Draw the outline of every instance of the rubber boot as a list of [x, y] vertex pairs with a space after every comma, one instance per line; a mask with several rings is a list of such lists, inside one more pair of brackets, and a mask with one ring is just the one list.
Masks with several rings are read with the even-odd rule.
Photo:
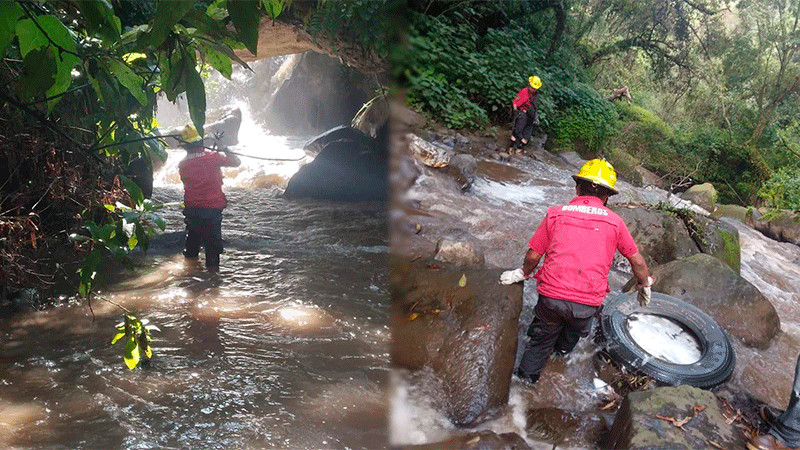
[[795, 448], [800, 447], [800, 357], [798, 357], [795, 372], [794, 382], [788, 406], [784, 412], [776, 417], [769, 432], [769, 434], [775, 437], [782, 444], [790, 448]]

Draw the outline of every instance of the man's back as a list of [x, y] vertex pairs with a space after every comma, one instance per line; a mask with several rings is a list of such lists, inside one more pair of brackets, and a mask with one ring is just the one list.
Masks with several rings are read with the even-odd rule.
[[227, 157], [217, 152], [204, 151], [206, 152], [189, 153], [179, 164], [179, 173], [184, 186], [184, 202], [185, 206], [216, 209], [224, 209], [227, 204], [222, 188], [222, 179], [221, 166], [225, 165]]

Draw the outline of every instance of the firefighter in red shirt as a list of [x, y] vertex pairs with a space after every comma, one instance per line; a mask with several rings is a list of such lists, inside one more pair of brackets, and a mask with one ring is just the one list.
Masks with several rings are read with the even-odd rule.
[[538, 100], [537, 94], [542, 85], [541, 79], [536, 76], [529, 77], [529, 84], [518, 93], [512, 104], [514, 114], [512, 132], [509, 144], [509, 153], [514, 154], [515, 152], [522, 153], [522, 149], [528, 142], [532, 135], [534, 126], [539, 125], [538, 110], [537, 112]]
[[179, 162], [179, 174], [184, 186], [184, 212], [187, 234], [184, 254], [186, 258], [197, 259], [201, 244], [205, 248], [206, 266], [210, 271], [218, 271], [223, 245], [221, 231], [222, 211], [227, 205], [226, 197], [222, 191], [222, 176], [221, 167], [236, 167], [240, 165], [239, 158], [224, 148], [224, 154], [214, 151], [206, 151], [203, 145], [203, 140], [193, 126], [187, 124], [181, 135], [184, 147], [187, 151], [186, 157]]
[[616, 173], [610, 163], [600, 159], [594, 159], [587, 162], [573, 178], [576, 183], [576, 197], [568, 204], [551, 207], [531, 238], [522, 268], [505, 272], [501, 276], [501, 283], [508, 284], [522, 281], [531, 276], [544, 255], [544, 263], [534, 276], [537, 280], [538, 301], [534, 309], [534, 318], [527, 333], [530, 338], [516, 373], [521, 378], [533, 384], [537, 381], [551, 353], [555, 350], [562, 354], [570, 353], [580, 338], [588, 335], [592, 321], [609, 290], [608, 275], [616, 250], [629, 260], [634, 275], [639, 283], [639, 302], [643, 307], [649, 302], [653, 280], [643, 257], [640, 253], [624, 221], [606, 206], [608, 198], [616, 193]]

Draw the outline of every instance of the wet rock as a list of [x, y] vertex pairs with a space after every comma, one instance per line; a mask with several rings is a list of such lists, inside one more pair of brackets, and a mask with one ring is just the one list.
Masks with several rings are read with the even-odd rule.
[[455, 178], [462, 190], [468, 189], [474, 181], [477, 168], [477, 161], [473, 156], [466, 154], [457, 154], [451, 157], [446, 169], [449, 174]]
[[209, 111], [207, 118], [207, 122], [204, 128], [205, 137], [213, 138], [219, 148], [232, 146], [238, 144], [238, 135], [242, 119], [242, 114], [240, 108], [233, 106], [228, 106]]
[[681, 219], [663, 211], [641, 207], [631, 207], [611, 205], [611, 209], [619, 215], [626, 223], [641, 253], [644, 257], [649, 267], [652, 267], [699, 253], [700, 250], [690, 235]]
[[322, 150], [325, 146], [333, 142], [342, 141], [351, 141], [356, 146], [369, 148], [376, 142], [369, 136], [360, 130], [347, 126], [344, 125], [332, 128], [316, 136], [308, 141], [303, 148], [306, 154], [312, 157], [316, 157]]
[[442, 239], [437, 242], [435, 260], [460, 265], [481, 265], [485, 263], [485, 258], [482, 252], [478, 250], [474, 244], [470, 242], [456, 241], [446, 239]]
[[[606, 440], [600, 444], [600, 448], [619, 448], [634, 449], [657, 448], [724, 448], [728, 449], [745, 448], [745, 436], [735, 424], [728, 424], [721, 401], [711, 392], [688, 386], [678, 387], [663, 387], [645, 391], [629, 393], [625, 398], [616, 416], [610, 432]], [[656, 415], [684, 422], [679, 428], [671, 421], [658, 418]]]
[[396, 258], [393, 262], [391, 286], [392, 298], [391, 324], [393, 337], [390, 350], [392, 364], [415, 373], [430, 374], [430, 378], [424, 378], [418, 383], [437, 387], [431, 393], [434, 406], [457, 426], [473, 425], [486, 419], [507, 403], [517, 344], [518, 319], [522, 306], [522, 284], [502, 285], [498, 282], [502, 270], [461, 267], [430, 260], [409, 261]]
[[499, 149], [497, 143], [493, 142], [490, 141], [485, 144], [486, 149], [489, 151], [493, 152]]
[[301, 54], [289, 56], [274, 76], [271, 85], [274, 93], [258, 116], [265, 118], [265, 123], [274, 134], [293, 135], [306, 135], [342, 124], [350, 124], [354, 116], [371, 97], [368, 77], [360, 74], [342, 64], [338, 58], [310, 51]]
[[428, 450], [451, 449], [499, 450], [527, 450], [531, 448], [522, 437], [515, 433], [504, 433], [500, 434], [490, 431], [480, 431], [452, 437], [444, 441], [420, 445], [406, 446], [399, 447], [399, 449], [406, 450]]
[[388, 152], [384, 146], [377, 142], [370, 146], [364, 145], [363, 141], [338, 140], [327, 144], [312, 162], [304, 166], [288, 181], [284, 196], [288, 198], [309, 198], [344, 201], [376, 201], [385, 200], [388, 196]]
[[352, 121], [351, 126], [372, 137], [380, 140], [385, 133], [388, 126], [389, 118], [389, 102], [385, 96], [377, 96], [372, 99], [363, 106], [356, 114]]
[[603, 435], [609, 430], [613, 417], [608, 417], [589, 411], [570, 411], [552, 407], [528, 408], [527, 415], [526, 430], [528, 434], [554, 444], [558, 448], [571, 447], [579, 448], [587, 442], [599, 442]]
[[413, 134], [407, 135], [409, 148], [414, 158], [423, 164], [430, 167], [439, 168], [444, 167], [448, 165], [453, 154], [451, 150], [440, 144], [427, 141]]
[[578, 153], [574, 152], [564, 152], [559, 154], [559, 157], [565, 162], [574, 168], [578, 169], [582, 167], [586, 162]]
[[776, 212], [772, 212], [766, 209], [759, 209], [759, 214], [753, 214], [753, 227], [769, 238], [782, 242], [788, 242], [796, 245], [800, 245], [800, 215], [792, 211], [786, 210], [780, 210]]
[[[773, 306], [756, 287], [733, 271], [730, 267], [715, 257], [705, 254], [698, 254], [693, 256], [672, 262], [652, 269], [655, 280], [652, 290], [676, 297], [692, 304], [708, 314], [723, 328], [732, 335], [738, 338], [747, 346], [765, 349], [780, 329], [780, 320]], [[630, 286], [636, 281], [631, 279]]]
[[709, 212], [713, 212], [716, 206], [717, 192], [713, 185], [710, 182], [691, 186], [691, 187], [681, 195], [682, 199], [689, 201], [701, 207]]
[[743, 223], [748, 223], [750, 214], [750, 209], [744, 206], [736, 205], [721, 204], [716, 206], [715, 210], [711, 213], [710, 218], [717, 219], [722, 217], [726, 217], [738, 220]]
[[666, 190], [669, 186], [667, 182], [653, 172], [639, 165], [633, 169], [641, 176], [642, 182], [642, 186], [654, 186]]
[[723, 220], [711, 220], [702, 216], [695, 216], [695, 219], [698, 223], [703, 233], [694, 240], [702, 252], [718, 258], [725, 263], [738, 274], [740, 273], [741, 261], [741, 249], [738, 230], [734, 225]]

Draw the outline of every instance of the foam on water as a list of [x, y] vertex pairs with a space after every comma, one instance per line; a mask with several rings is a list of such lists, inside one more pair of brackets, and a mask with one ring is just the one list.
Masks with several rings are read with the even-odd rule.
[[671, 363], [687, 365], [698, 361], [702, 355], [697, 340], [677, 323], [664, 317], [646, 314], [631, 314], [625, 322], [632, 339], [647, 352], [654, 357]]

